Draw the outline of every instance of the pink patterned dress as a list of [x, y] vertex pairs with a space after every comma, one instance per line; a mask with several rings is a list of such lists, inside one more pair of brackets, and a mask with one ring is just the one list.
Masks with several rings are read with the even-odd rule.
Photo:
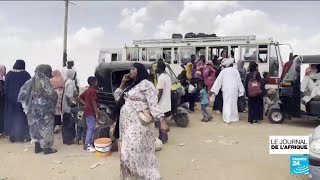
[[[131, 179], [144, 180], [160, 180], [161, 178], [158, 165], [155, 154], [155, 136], [156, 138], [154, 123], [147, 126], [142, 125], [138, 115], [138, 112], [148, 108], [152, 116], [158, 121], [163, 115], [158, 105], [157, 91], [154, 85], [149, 80], [143, 80], [129, 91], [125, 93], [125, 103], [122, 107], [120, 113], [120, 142], [121, 146], [120, 151], [120, 168], [121, 172], [120, 177], [123, 180]], [[116, 90], [115, 96], [119, 95], [119, 89]]]

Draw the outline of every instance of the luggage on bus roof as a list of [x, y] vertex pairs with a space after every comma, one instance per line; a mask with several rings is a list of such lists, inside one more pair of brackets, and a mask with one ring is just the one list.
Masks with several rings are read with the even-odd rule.
[[204, 37], [208, 37], [208, 35], [204, 33], [199, 33], [198, 32], [197, 37], [201, 38]]
[[185, 34], [185, 38], [196, 38], [197, 36], [195, 33], [191, 32]]
[[182, 34], [177, 33], [173, 33], [175, 34], [172, 34], [172, 39], [182, 39], [183, 38]]
[[207, 37], [217, 37], [216, 34], [207, 34]]

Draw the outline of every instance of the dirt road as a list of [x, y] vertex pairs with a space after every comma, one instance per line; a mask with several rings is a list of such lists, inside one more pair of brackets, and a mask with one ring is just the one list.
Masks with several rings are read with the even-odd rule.
[[[230, 125], [225, 125], [222, 121], [220, 116], [214, 114], [214, 120], [208, 123], [199, 122], [202, 114], [198, 111], [191, 115], [191, 122], [188, 128], [182, 128], [172, 127], [169, 139], [169, 143], [164, 146], [162, 150], [156, 153], [160, 164], [161, 173], [164, 180], [265, 180], [308, 180], [307, 176], [298, 176], [290, 175], [289, 170], [289, 155], [269, 155], [268, 148], [268, 141], [269, 135], [309, 135], [318, 124], [314, 122], [306, 122], [301, 120], [289, 121], [280, 125], [271, 124], [266, 120], [257, 125], [248, 124], [246, 118], [246, 114], [241, 114], [241, 121]], [[62, 145], [61, 138], [61, 134], [56, 136], [55, 147], [60, 151], [56, 154], [47, 156], [34, 154], [32, 145], [28, 143], [22, 144], [11, 144], [5, 139], [0, 139], [0, 179], [17, 180], [86, 180], [90, 179], [95, 180], [119, 180], [119, 157], [118, 153], [114, 153], [111, 157], [105, 158], [98, 158], [91, 154], [82, 152], [82, 146], [73, 145], [69, 146]], [[101, 163], [103, 164], [93, 169], [89, 167], [96, 163]]]

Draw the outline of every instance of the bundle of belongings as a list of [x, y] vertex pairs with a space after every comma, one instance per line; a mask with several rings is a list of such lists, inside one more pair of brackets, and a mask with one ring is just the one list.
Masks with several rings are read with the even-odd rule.
[[311, 99], [316, 98], [320, 98], [320, 73], [316, 71], [318, 70], [317, 69], [315, 65], [311, 65], [306, 69], [305, 74], [301, 84], [301, 89], [300, 89], [303, 96], [302, 98], [302, 102], [303, 104], [307, 104]]

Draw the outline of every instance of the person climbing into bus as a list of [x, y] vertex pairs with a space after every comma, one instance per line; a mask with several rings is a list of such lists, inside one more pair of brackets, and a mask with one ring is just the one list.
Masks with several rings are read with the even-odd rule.
[[293, 63], [293, 60], [299, 55], [294, 55], [293, 57], [288, 60], [290, 61], [288, 61], [284, 64], [282, 73], [280, 77], [280, 83], [282, 81], [284, 77], [288, 72]]

